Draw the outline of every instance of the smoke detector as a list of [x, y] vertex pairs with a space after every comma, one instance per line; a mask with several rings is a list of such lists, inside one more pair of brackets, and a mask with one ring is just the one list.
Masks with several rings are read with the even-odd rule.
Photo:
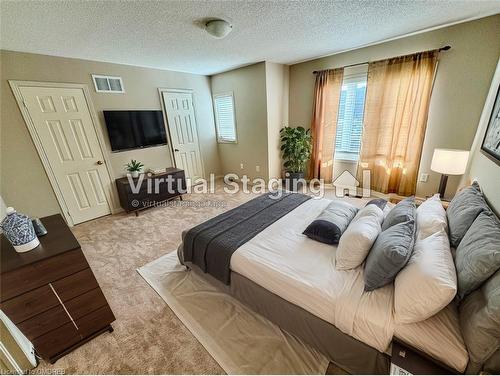
[[209, 34], [215, 38], [220, 39], [224, 38], [225, 37], [230, 33], [232, 29], [232, 25], [228, 22], [224, 20], [220, 19], [209, 20], [205, 25], [205, 29]]

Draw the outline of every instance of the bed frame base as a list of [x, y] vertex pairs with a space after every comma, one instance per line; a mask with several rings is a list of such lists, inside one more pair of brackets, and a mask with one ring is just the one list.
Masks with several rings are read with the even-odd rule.
[[335, 364], [351, 374], [388, 374], [390, 369], [390, 357], [342, 332], [333, 325], [317, 317], [305, 310], [293, 304], [270, 292], [259, 285], [237, 273], [232, 271], [230, 293], [238, 300], [274, 323], [287, 332], [296, 336], [318, 350], [330, 359]]
[[391, 360], [390, 355], [382, 353], [368, 345], [344, 333], [333, 325], [321, 319], [307, 311], [269, 291], [247, 278], [235, 272], [231, 272], [231, 284], [228, 286], [203, 271], [198, 267], [190, 262], [181, 262], [186, 268], [200, 275], [215, 287], [221, 291], [229, 294], [256, 312], [269, 320], [290, 334], [295, 336], [319, 351], [336, 365], [351, 374], [389, 374]]

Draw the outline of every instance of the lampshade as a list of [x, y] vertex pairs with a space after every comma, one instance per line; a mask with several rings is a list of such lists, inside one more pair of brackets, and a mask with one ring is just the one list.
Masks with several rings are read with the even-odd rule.
[[442, 174], [451, 175], [461, 175], [465, 173], [466, 168], [469, 155], [469, 151], [464, 150], [448, 149], [435, 149], [434, 152], [431, 164], [431, 170]]

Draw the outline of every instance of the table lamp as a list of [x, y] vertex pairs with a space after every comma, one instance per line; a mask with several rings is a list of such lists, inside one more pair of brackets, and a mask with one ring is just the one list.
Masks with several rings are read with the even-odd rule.
[[441, 198], [444, 198], [448, 177], [448, 175], [461, 175], [465, 173], [469, 155], [469, 151], [452, 149], [435, 149], [434, 152], [431, 164], [431, 170], [442, 174], [439, 187], [439, 193]]

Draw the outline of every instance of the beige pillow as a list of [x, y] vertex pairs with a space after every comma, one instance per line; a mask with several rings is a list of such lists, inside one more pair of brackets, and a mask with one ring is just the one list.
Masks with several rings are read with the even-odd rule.
[[447, 233], [442, 230], [423, 238], [417, 238], [412, 256], [405, 267], [400, 271], [395, 280], [395, 296], [394, 300], [395, 310], [395, 319], [397, 323], [412, 323], [422, 321], [432, 316], [448, 305], [456, 295], [457, 289], [457, 278]]
[[359, 210], [359, 211], [340, 238], [335, 257], [336, 259], [336, 268], [340, 270], [352, 269], [357, 267], [363, 263], [377, 237], [381, 231], [381, 224], [384, 218], [383, 211], [377, 206], [372, 203]]

